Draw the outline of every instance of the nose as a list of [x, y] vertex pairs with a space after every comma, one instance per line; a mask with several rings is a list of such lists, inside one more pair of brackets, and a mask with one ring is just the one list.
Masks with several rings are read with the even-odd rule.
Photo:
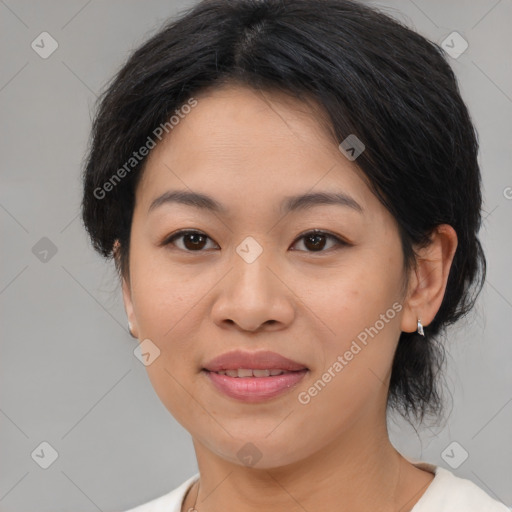
[[290, 277], [283, 275], [275, 261], [271, 257], [271, 250], [265, 250], [253, 261], [247, 260], [236, 252], [232, 259], [232, 269], [219, 284], [218, 292], [212, 310], [213, 321], [222, 328], [235, 325], [241, 330], [255, 332], [263, 329], [272, 331], [282, 329], [289, 325], [293, 320], [295, 312], [292, 287], [293, 283], [289, 283]]

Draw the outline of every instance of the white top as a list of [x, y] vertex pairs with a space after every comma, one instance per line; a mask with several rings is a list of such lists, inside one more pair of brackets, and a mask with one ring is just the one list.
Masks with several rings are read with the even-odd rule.
[[[509, 508], [499, 501], [492, 498], [472, 481], [455, 476], [452, 472], [442, 467], [433, 465], [422, 461], [410, 461], [414, 465], [435, 474], [434, 478], [413, 508], [410, 512], [511, 512]], [[124, 512], [180, 512], [185, 495], [199, 477], [199, 473], [196, 473], [171, 492]]]

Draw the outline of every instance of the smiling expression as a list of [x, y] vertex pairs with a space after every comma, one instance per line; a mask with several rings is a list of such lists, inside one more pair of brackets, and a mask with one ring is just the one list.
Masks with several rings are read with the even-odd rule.
[[[359, 421], [370, 423], [382, 419], [393, 357], [401, 330], [401, 314], [396, 313], [308, 404], [300, 404], [298, 394], [307, 391], [351, 346], [361, 332], [373, 325], [396, 303], [403, 301], [405, 273], [397, 222], [371, 192], [355, 162], [347, 160], [305, 104], [278, 92], [266, 96], [244, 87], [225, 86], [197, 96], [198, 104], [150, 153], [137, 191], [131, 231], [129, 282], [123, 281], [125, 307], [138, 339], [149, 339], [160, 349], [160, 355], [147, 369], [152, 385], [165, 406], [193, 437], [222, 457], [232, 460], [247, 440], [255, 444], [262, 453], [262, 463], [268, 467], [297, 461], [328, 445]], [[240, 400], [221, 391], [203, 369], [214, 357], [235, 350], [246, 352], [271, 351], [308, 367], [301, 379], [275, 396], [255, 401]]]

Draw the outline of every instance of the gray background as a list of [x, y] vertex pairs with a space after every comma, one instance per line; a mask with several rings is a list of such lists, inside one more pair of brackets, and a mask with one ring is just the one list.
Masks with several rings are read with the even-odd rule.
[[[68, 1], [0, 0], [0, 31], [2, 58], [0, 71], [1, 163], [0, 221], [2, 230], [0, 288], [1, 322], [0, 397], [0, 512], [124, 510], [167, 492], [197, 471], [190, 435], [170, 416], [153, 391], [144, 366], [132, 355], [137, 342], [128, 335], [121, 296], [112, 263], [105, 263], [90, 247], [79, 217], [80, 173], [86, 149], [94, 100], [103, 86], [124, 61], [128, 54], [161, 26], [165, 19], [193, 3], [164, 0], [78, 0]], [[445, 1], [399, 0], [375, 3], [439, 44], [455, 29], [470, 43], [468, 49], [457, 59], [450, 59], [480, 136], [486, 219], [480, 235], [489, 263], [488, 279], [474, 313], [449, 333], [447, 379], [448, 416], [438, 426], [428, 425], [417, 433], [401, 419], [389, 419], [392, 441], [404, 455], [439, 464], [476, 483], [492, 496], [512, 506], [512, 396], [510, 324], [512, 313], [511, 233], [512, 203], [512, 144], [512, 69], [510, 61], [512, 0]], [[48, 59], [42, 59], [30, 46], [42, 31], [48, 31], [60, 46]], [[42, 469], [30, 455], [45, 440], [60, 455], [48, 469]], [[57, 252], [41, 253], [40, 238], [49, 238]], [[470, 456], [455, 470], [445, 460], [461, 458], [463, 448]]]

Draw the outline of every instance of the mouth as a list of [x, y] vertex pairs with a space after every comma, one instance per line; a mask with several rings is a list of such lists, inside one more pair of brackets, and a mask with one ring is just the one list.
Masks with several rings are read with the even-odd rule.
[[274, 352], [267, 351], [253, 352], [246, 352], [238, 350], [220, 355], [209, 362], [202, 368], [201, 373], [207, 377], [209, 383], [213, 384], [214, 389], [223, 395], [243, 402], [259, 402], [269, 400], [281, 395], [295, 387], [304, 377], [309, 372], [309, 368], [302, 364]]

